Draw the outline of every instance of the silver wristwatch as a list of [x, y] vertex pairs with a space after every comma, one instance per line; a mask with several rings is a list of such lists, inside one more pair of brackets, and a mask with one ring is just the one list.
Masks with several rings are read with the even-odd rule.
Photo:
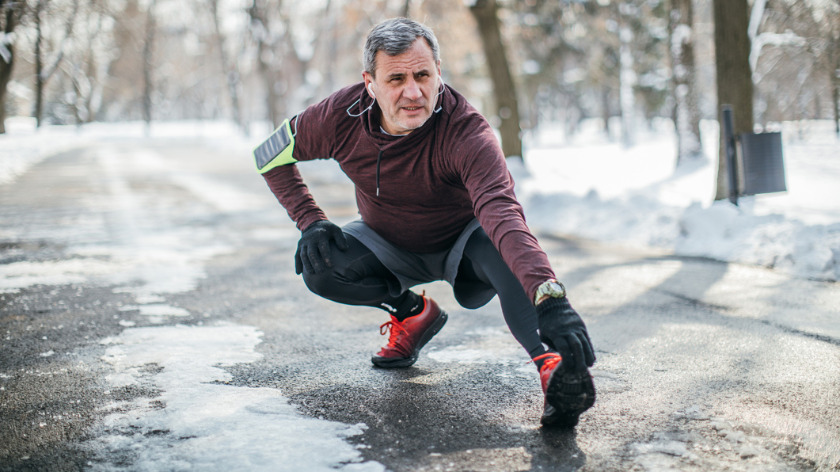
[[554, 298], [564, 298], [566, 295], [566, 290], [562, 283], [554, 279], [550, 279], [539, 286], [536, 291], [534, 301], [536, 306], [543, 298], [551, 297]]

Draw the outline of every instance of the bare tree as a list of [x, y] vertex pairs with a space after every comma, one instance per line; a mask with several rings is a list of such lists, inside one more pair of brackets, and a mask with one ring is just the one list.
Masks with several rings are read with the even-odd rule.
[[74, 36], [77, 44], [67, 62], [71, 65], [66, 66], [72, 92], [72, 101], [71, 105], [74, 119], [77, 126], [93, 120], [102, 103], [103, 90], [108, 81], [107, 69], [113, 59], [117, 54], [110, 33], [104, 25], [112, 14], [108, 9], [107, 5], [97, 0], [87, 0], [80, 19], [84, 24]]
[[840, 0], [835, 0], [829, 3], [828, 41], [827, 52], [825, 59], [826, 66], [825, 68], [830, 78], [832, 90], [832, 109], [836, 135], [840, 139]]
[[219, 5], [219, 0], [208, 0], [210, 5], [210, 10], [212, 17], [215, 34], [216, 46], [219, 56], [220, 65], [226, 81], [228, 92], [230, 97], [233, 117], [234, 122], [247, 134], [247, 128], [244, 123], [242, 118], [239, 95], [239, 90], [240, 80], [238, 70], [229, 58], [226, 51], [226, 39], [221, 28], [219, 13], [218, 9]]
[[[56, 39], [56, 50], [51, 58], [46, 58], [47, 54], [44, 49], [44, 44], [47, 40], [45, 26], [44, 15], [50, 13], [56, 16], [57, 10], [51, 7], [49, 0], [36, 0], [33, 13], [33, 19], [36, 34], [35, 43], [35, 103], [33, 114], [36, 120], [36, 127], [41, 127], [43, 116], [44, 96], [46, 92], [47, 83], [59, 67], [65, 56], [66, 47], [71, 39], [79, 5], [78, 0], [73, 0], [70, 11], [65, 14], [63, 36]], [[46, 65], [44, 59], [48, 59]]]
[[[248, 10], [250, 18], [250, 35], [256, 46], [256, 61], [257, 73], [263, 84], [263, 88], [266, 92], [266, 102], [268, 119], [273, 126], [277, 126], [282, 118], [278, 109], [279, 99], [276, 86], [277, 74], [272, 66], [272, 62], [268, 59], [274, 43], [269, 26], [269, 19], [266, 5], [264, 0], [253, 0]], [[278, 0], [275, 4], [278, 8], [282, 3]]]
[[[601, 49], [588, 51], [589, 57], [585, 55], [583, 49], [571, 39], [571, 28], [576, 25], [580, 28], [593, 22], [583, 5], [557, 2], [513, 2], [508, 6], [516, 16], [516, 21], [508, 25], [509, 50], [517, 51], [515, 55], [521, 74], [519, 81], [520, 103], [523, 111], [522, 124], [523, 129], [537, 129], [543, 120], [562, 121], [567, 137], [574, 134], [584, 113], [585, 88], [591, 86], [595, 81], [594, 77], [585, 84], [574, 78], [575, 72], [582, 69], [592, 56], [601, 55]], [[590, 31], [592, 26], [586, 26]]]
[[500, 121], [499, 130], [501, 137], [502, 149], [506, 157], [517, 156], [521, 158], [522, 154], [521, 130], [516, 89], [505, 52], [505, 47], [502, 39], [497, 12], [498, 8], [495, 0], [477, 0], [469, 8], [477, 22], [492, 82], [498, 117]]
[[830, 38], [829, 53], [827, 58], [827, 69], [831, 80], [832, 88], [832, 108], [836, 135], [840, 139], [840, 0], [835, 0], [831, 5], [830, 11], [832, 12], [830, 23]]
[[[650, 2], [638, 0], [629, 0], [621, 2], [584, 2], [582, 8], [585, 14], [575, 15], [575, 21], [568, 24], [567, 30], [579, 32], [570, 41], [583, 59], [573, 69], [578, 77], [578, 93], [584, 97], [580, 102], [589, 105], [582, 112], [583, 116], [601, 115], [606, 136], [611, 136], [610, 121], [616, 114], [621, 118], [620, 137], [624, 146], [632, 146], [636, 139], [636, 129], [643, 111], [646, 118], [651, 119], [663, 111], [669, 89], [667, 81], [667, 63], [661, 60], [667, 55], [667, 46], [662, 33], [667, 30], [667, 16], [663, 2]], [[564, 15], [575, 10], [570, 5], [564, 7]]]
[[[753, 83], [749, 60], [750, 52], [750, 42], [748, 34], [748, 7], [747, 0], [713, 0], [713, 9], [717, 83], [718, 111], [724, 104], [731, 105], [734, 115], [734, 123], [735, 133], [752, 132], [754, 123], [753, 110]], [[715, 200], [728, 198], [728, 189], [725, 156], [725, 143], [721, 132], [718, 173]]]
[[692, 0], [671, 0], [670, 5], [668, 28], [669, 36], [672, 77], [672, 91], [674, 99], [674, 118], [677, 137], [677, 165], [702, 156], [702, 148], [700, 132], [700, 114], [694, 51], [694, 33]]
[[15, 58], [14, 37], [13, 33], [20, 22], [26, 3], [20, 0], [0, 0], [0, 135], [5, 133], [6, 104], [7, 86], [11, 79]]
[[580, 45], [584, 50], [584, 55], [589, 57], [590, 61], [587, 66], [587, 77], [597, 89], [597, 101], [600, 105], [599, 111], [602, 119], [604, 134], [609, 137], [612, 133], [610, 122], [615, 110], [620, 109], [618, 102], [620, 98], [616, 92], [620, 87], [620, 46], [617, 33], [617, 24], [611, 6], [597, 7], [597, 3], [593, 2], [588, 10], [590, 14], [588, 20], [590, 27], [589, 36], [597, 39], [586, 45]]
[[[818, 89], [819, 84], [826, 84], [830, 90], [831, 102], [830, 111], [835, 127], [835, 133], [840, 137], [840, 0], [833, 0], [821, 3], [784, 1], [778, 6], [780, 19], [784, 19], [785, 23], [776, 27], [778, 30], [782, 26], [786, 29], [783, 34], [763, 33], [758, 37], [769, 36], [768, 42], [771, 46], [792, 48], [796, 51], [806, 51], [813, 62], [813, 75], [808, 75], [806, 88], [811, 90]], [[812, 97], [818, 100], [819, 94], [814, 92]]]
[[637, 82], [637, 76], [634, 63], [633, 46], [635, 34], [630, 24], [629, 12], [636, 7], [631, 3], [622, 2], [617, 4], [619, 23], [618, 33], [619, 43], [619, 100], [621, 112], [621, 142], [626, 148], [635, 145], [636, 108], [635, 95], [635, 89]]

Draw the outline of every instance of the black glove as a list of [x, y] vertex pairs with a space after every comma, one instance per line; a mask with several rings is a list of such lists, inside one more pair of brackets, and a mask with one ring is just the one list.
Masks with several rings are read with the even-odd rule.
[[562, 363], [567, 371], [582, 372], [595, 363], [595, 356], [585, 324], [579, 315], [571, 306], [567, 298], [547, 298], [536, 306], [541, 341], [560, 354], [563, 359]]
[[302, 233], [295, 256], [295, 268], [296, 274], [300, 274], [304, 271], [308, 273], [318, 273], [332, 266], [331, 257], [330, 240], [334, 241], [337, 247], [342, 251], [349, 248], [344, 234], [341, 228], [327, 220], [320, 220], [307, 227]]

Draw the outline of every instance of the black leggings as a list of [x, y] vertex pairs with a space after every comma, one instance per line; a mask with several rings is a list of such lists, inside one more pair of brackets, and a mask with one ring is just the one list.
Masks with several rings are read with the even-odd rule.
[[[374, 253], [352, 236], [345, 233], [349, 248], [342, 252], [331, 242], [331, 259], [334, 265], [331, 269], [317, 274], [303, 273], [303, 280], [312, 292], [325, 298], [342, 304], [368, 306], [380, 308], [401, 306], [409, 295], [407, 291], [394, 298], [391, 293], [399, 290], [400, 284], [396, 276], [381, 263]], [[502, 258], [484, 231], [479, 229], [472, 234], [464, 249], [455, 284], [478, 284], [485, 289], [490, 288], [498, 295], [504, 317], [510, 331], [532, 358], [544, 353], [545, 349], [539, 338], [536, 311], [521, 285]]]

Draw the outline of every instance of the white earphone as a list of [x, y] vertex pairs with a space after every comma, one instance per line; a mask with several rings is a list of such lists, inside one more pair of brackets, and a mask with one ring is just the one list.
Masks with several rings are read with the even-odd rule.
[[367, 88], [370, 93], [372, 97], [372, 98], [376, 99], [374, 91], [373, 93], [372, 87], [373, 83], [369, 83]]

